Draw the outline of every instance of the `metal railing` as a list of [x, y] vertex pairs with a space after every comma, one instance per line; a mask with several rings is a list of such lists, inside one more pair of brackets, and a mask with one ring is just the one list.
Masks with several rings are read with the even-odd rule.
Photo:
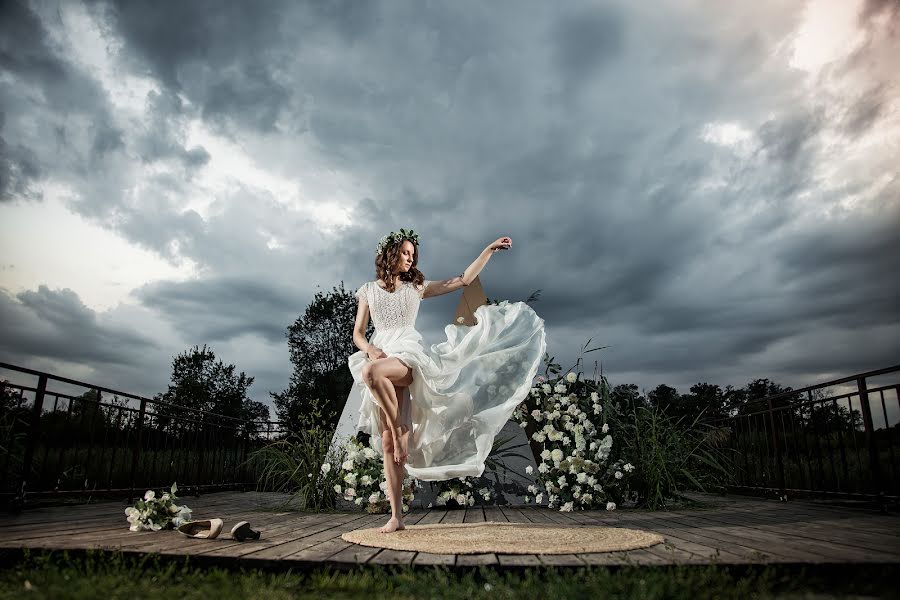
[[32, 499], [83, 495], [134, 497], [149, 488], [168, 488], [175, 480], [184, 494], [221, 489], [238, 489], [255, 487], [257, 479], [257, 466], [247, 459], [252, 451], [283, 434], [280, 424], [272, 421], [246, 421], [236, 417], [173, 405], [142, 396], [1, 362], [0, 368], [37, 379], [34, 385], [0, 381], [0, 502], [20, 507]]
[[[750, 401], [738, 406], [735, 414], [719, 423], [731, 427], [731, 445], [735, 459], [735, 484], [730, 488], [737, 492], [778, 494], [781, 498], [795, 496], [822, 497], [884, 501], [896, 501], [900, 495], [900, 474], [898, 467], [900, 448], [900, 382], [872, 386], [871, 380], [885, 375], [895, 379], [900, 375], [900, 365], [858, 374]], [[827, 388], [839, 388], [837, 393], [830, 393]]]

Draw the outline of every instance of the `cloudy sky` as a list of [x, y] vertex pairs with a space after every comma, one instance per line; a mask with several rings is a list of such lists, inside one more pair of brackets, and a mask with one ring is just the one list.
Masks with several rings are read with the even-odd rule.
[[[760, 376], [794, 387], [900, 363], [900, 178], [900, 8], [891, 0], [583, 2], [220, 2], [45, 2], [0, 4], [0, 360], [144, 394], [165, 390], [173, 356], [195, 344], [209, 344], [220, 357], [256, 378], [251, 395], [260, 401], [286, 386], [291, 368], [284, 332], [317, 292], [344, 281], [351, 290], [373, 277], [373, 250], [381, 235], [404, 226], [422, 233], [420, 267], [431, 280], [458, 274], [492, 239], [509, 234], [514, 248], [493, 257], [481, 276], [488, 296], [518, 300], [541, 288], [541, 299], [533, 305], [547, 324], [549, 349], [568, 367], [588, 338], [610, 348], [586, 356], [601, 359], [611, 383], [670, 384], [682, 391], [700, 381], [739, 387]], [[438, 343], [459, 299], [456, 295], [426, 301], [419, 316], [426, 342]]]

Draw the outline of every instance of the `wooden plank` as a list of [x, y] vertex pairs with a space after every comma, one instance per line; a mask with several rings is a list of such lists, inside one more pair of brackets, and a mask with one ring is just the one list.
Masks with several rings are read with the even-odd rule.
[[346, 541], [341, 538], [342, 533], [354, 530], [368, 528], [384, 522], [384, 515], [367, 515], [360, 519], [340, 525], [324, 532], [309, 537], [305, 539], [313, 544], [309, 547], [289, 556], [284, 560], [295, 561], [299, 560], [308, 561], [326, 561], [339, 552], [355, 544]]
[[281, 560], [301, 550], [307, 549], [311, 545], [307, 538], [317, 535], [349, 522], [353, 522], [367, 517], [366, 513], [344, 513], [342, 514], [324, 514], [324, 519], [294, 531], [285, 533], [267, 541], [267, 547], [256, 549], [251, 552], [245, 552], [240, 556], [247, 558], [273, 560]]

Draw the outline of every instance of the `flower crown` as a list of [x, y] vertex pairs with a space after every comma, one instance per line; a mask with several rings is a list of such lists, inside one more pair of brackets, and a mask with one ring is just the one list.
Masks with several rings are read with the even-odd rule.
[[415, 234], [413, 230], [406, 231], [406, 230], [402, 228], [397, 232], [392, 232], [382, 237], [377, 246], [376, 251], [376, 255], [382, 254], [386, 247], [393, 244], [402, 243], [403, 240], [408, 239], [417, 245], [419, 244], [418, 234]]

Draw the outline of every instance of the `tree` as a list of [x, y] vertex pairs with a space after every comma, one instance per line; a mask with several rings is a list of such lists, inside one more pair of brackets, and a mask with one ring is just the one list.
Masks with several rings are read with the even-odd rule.
[[[281, 393], [271, 393], [278, 417], [291, 432], [309, 428], [311, 416], [317, 407], [321, 409], [321, 418], [330, 426], [335, 426], [354, 382], [347, 363], [347, 357], [357, 351], [352, 339], [352, 335], [357, 309], [357, 301], [353, 293], [345, 289], [343, 281], [327, 293], [317, 292], [303, 315], [295, 320], [286, 333], [293, 370], [288, 387]], [[366, 332], [368, 338], [374, 330], [370, 322]]]
[[610, 393], [610, 398], [613, 403], [620, 411], [628, 413], [632, 412], [636, 407], [645, 406], [646, 402], [639, 392], [636, 384], [619, 384], [614, 387]]
[[217, 359], [211, 348], [195, 346], [173, 358], [171, 381], [167, 391], [154, 397], [153, 412], [159, 424], [163, 426], [178, 418], [230, 426], [245, 430], [247, 422], [268, 416], [268, 407], [263, 403], [250, 400], [246, 394], [254, 379], [243, 372], [237, 374], [235, 364], [226, 365], [221, 359]]

